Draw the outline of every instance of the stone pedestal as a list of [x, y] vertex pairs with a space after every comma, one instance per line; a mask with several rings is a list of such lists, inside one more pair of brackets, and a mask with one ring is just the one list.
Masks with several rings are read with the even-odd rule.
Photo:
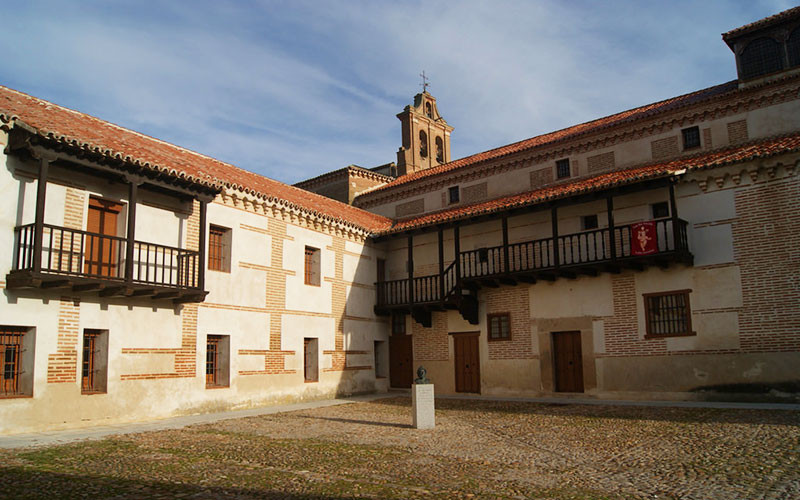
[[434, 384], [412, 384], [412, 401], [413, 427], [417, 429], [431, 429], [435, 427], [434, 398]]

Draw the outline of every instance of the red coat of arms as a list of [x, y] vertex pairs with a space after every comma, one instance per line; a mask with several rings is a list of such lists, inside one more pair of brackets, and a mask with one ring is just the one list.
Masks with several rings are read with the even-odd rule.
[[655, 222], [650, 221], [638, 223], [631, 225], [631, 255], [647, 255], [655, 253], [658, 251], [656, 227]]

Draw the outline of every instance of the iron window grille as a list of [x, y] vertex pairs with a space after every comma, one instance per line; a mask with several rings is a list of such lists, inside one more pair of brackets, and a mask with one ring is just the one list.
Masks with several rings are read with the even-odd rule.
[[229, 248], [226, 242], [228, 233], [230, 229], [218, 226], [211, 225], [209, 229], [208, 250], [208, 270], [228, 272], [229, 270], [228, 262]]
[[683, 143], [683, 149], [686, 150], [700, 147], [701, 145], [700, 134], [698, 126], [682, 129]]
[[2, 350], [2, 369], [0, 369], [0, 396], [8, 396], [21, 395], [20, 386], [20, 379], [22, 372], [21, 361], [23, 346], [23, 337], [27, 330], [22, 328], [0, 327], [0, 350]]
[[740, 58], [740, 62], [743, 78], [748, 79], [776, 72], [783, 69], [783, 57], [781, 44], [770, 38], [759, 38], [749, 43], [746, 48], [742, 51]]
[[448, 189], [448, 198], [449, 204], [459, 203], [460, 199], [460, 194], [459, 187], [457, 186], [453, 186]]
[[94, 330], [84, 330], [83, 345], [81, 388], [83, 394], [101, 392], [99, 376], [100, 369], [99, 364], [99, 338], [102, 332]]
[[678, 291], [644, 294], [646, 329], [647, 337], [684, 336], [695, 334], [692, 330], [689, 297], [690, 290], [680, 290]]
[[208, 335], [207, 339], [206, 360], [206, 388], [221, 387], [226, 385], [222, 379], [221, 361], [220, 357], [221, 353], [222, 336], [218, 335]]

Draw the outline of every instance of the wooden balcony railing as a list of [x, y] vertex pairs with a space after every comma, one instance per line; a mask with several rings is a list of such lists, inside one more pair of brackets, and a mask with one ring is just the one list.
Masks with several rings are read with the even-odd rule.
[[[674, 260], [687, 261], [690, 257], [687, 235], [687, 221], [669, 218], [647, 221], [649, 227], [647, 236], [656, 241], [648, 242], [646, 251], [636, 251], [637, 236], [633, 230], [642, 223], [614, 227], [613, 232], [607, 228], [598, 229], [540, 239], [461, 252], [459, 256], [460, 275], [456, 276], [455, 261], [446, 268], [442, 275], [430, 275], [413, 278], [413, 298], [409, 294], [409, 279], [402, 279], [377, 283], [378, 308], [426, 304], [446, 301], [466, 282], [487, 278], [504, 277], [513, 278], [525, 274], [568, 272], [580, 268], [593, 268], [599, 265], [621, 265], [646, 263], [657, 260]], [[673, 221], [677, 221], [677, 227], [673, 227]]]
[[[126, 265], [126, 260], [128, 240], [121, 237], [98, 234], [80, 230], [44, 224], [43, 231], [41, 259], [39, 272], [50, 275], [96, 279], [106, 281], [128, 282], [133, 284], [182, 289], [198, 289], [199, 265], [199, 253], [195, 251], [133, 240], [133, 261], [131, 266]], [[32, 271], [36, 268], [34, 260], [34, 223], [16, 227], [16, 250], [13, 271]], [[131, 273], [128, 277], [125, 270]]]

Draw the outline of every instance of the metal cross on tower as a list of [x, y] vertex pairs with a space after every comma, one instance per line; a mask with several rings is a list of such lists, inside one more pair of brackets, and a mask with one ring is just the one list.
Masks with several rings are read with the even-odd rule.
[[424, 71], [420, 74], [423, 83], [421, 85], [423, 88], [423, 92], [427, 92], [427, 88], [429, 85], [427, 76], [425, 75], [425, 71], [423, 70]]

